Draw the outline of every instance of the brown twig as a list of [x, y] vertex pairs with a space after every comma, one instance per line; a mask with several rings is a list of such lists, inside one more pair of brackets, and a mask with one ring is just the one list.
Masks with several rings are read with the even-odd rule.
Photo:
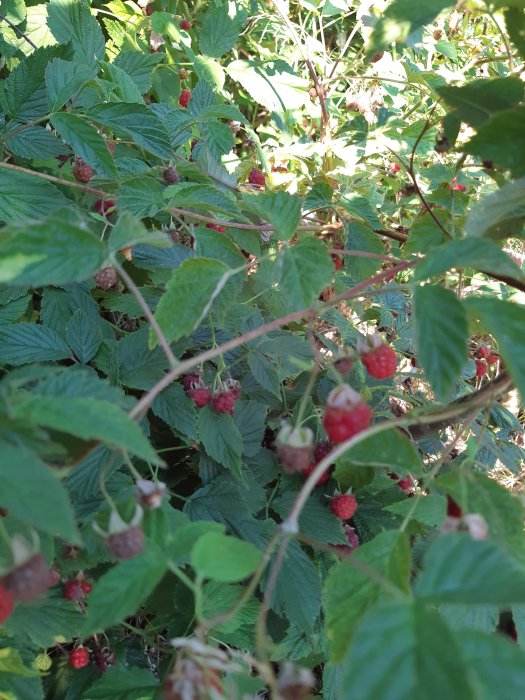
[[23, 32], [6, 17], [2, 14], [0, 14], [0, 20], [5, 21], [10, 27], [14, 31], [29, 44], [32, 48], [36, 50], [38, 48], [27, 35]]
[[63, 179], [44, 173], [19, 166], [3, 162], [0, 162], [0, 167], [2, 167], [14, 171], [41, 178], [57, 184], [83, 190], [97, 195], [103, 197], [107, 194], [103, 191], [83, 184]]

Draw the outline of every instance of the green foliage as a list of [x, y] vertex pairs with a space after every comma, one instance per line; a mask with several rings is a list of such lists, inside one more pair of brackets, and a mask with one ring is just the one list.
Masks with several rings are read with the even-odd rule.
[[[525, 542], [519, 477], [523, 469], [524, 327], [525, 113], [522, 71], [525, 18], [522, 0], [458, 4], [450, 0], [300, 3], [206, 2], [197, 5], [59, 0], [38, 4], [7, 0], [0, 9], [0, 142], [0, 577], [0, 697], [8, 700], [199, 697], [205, 700], [291, 694], [285, 678], [302, 667], [314, 672], [314, 692], [328, 700], [513, 699], [524, 692]], [[352, 518], [341, 521], [331, 499], [350, 489], [357, 506]], [[350, 442], [326, 445], [331, 416], [339, 427], [358, 425]], [[67, 655], [82, 646], [89, 651], [87, 669], [73, 669]], [[307, 474], [326, 456], [326, 478], [310, 485]], [[300, 428], [285, 446], [277, 436], [283, 425]]]

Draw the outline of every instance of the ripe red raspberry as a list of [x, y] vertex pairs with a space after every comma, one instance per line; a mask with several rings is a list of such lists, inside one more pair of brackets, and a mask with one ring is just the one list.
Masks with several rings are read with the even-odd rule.
[[94, 209], [95, 211], [103, 216], [107, 216], [109, 210], [115, 208], [115, 201], [111, 199], [103, 200], [105, 199], [100, 199], [95, 202]]
[[80, 182], [85, 183], [89, 182], [92, 178], [94, 174], [94, 170], [85, 162], [81, 159], [77, 159], [74, 164], [72, 171], [74, 176], [76, 180]]
[[363, 402], [359, 394], [348, 385], [345, 384], [331, 391], [327, 399], [324, 415], [323, 424], [330, 441], [337, 444], [347, 440], [369, 427], [372, 417], [372, 410], [367, 404]]
[[107, 267], [98, 271], [94, 276], [94, 280], [98, 288], [105, 290], [109, 290], [115, 286], [117, 281], [117, 274], [115, 269], [111, 267]]
[[8, 590], [4, 586], [0, 584], [0, 624], [6, 621], [11, 614], [13, 610], [14, 606], [14, 600], [12, 596]]
[[189, 31], [191, 27], [191, 21], [186, 19], [180, 22], [180, 29], [181, 29], [185, 31]]
[[370, 376], [379, 379], [385, 379], [393, 376], [397, 368], [397, 355], [391, 347], [384, 344], [382, 344], [369, 351], [361, 354], [361, 358]]
[[212, 401], [212, 405], [215, 410], [220, 413], [228, 413], [232, 416], [234, 412], [234, 408], [236, 400], [234, 393], [230, 391], [221, 391], [214, 396]]
[[187, 89], [183, 89], [185, 90], [182, 90], [179, 98], [179, 103], [183, 108], [187, 108], [187, 107], [192, 95], [191, 90]]
[[117, 559], [122, 560], [128, 559], [138, 555], [142, 552], [144, 545], [144, 532], [139, 526], [132, 526], [123, 531], [108, 535], [106, 540], [109, 550]]
[[222, 225], [209, 223], [206, 226], [206, 227], [221, 233], [225, 233], [226, 231], [226, 227]]
[[163, 177], [164, 181], [168, 184], [176, 184], [180, 182], [180, 177], [178, 172], [175, 167], [171, 166], [165, 168], [163, 172]]
[[225, 381], [224, 386], [228, 391], [232, 394], [236, 401], [240, 398], [241, 394], [241, 385], [239, 381], [230, 378]]
[[340, 494], [333, 497], [330, 502], [330, 507], [333, 513], [341, 520], [348, 520], [353, 516], [357, 509], [357, 502], [354, 496], [350, 494]]
[[91, 592], [92, 588], [91, 584], [89, 582], [77, 579], [67, 581], [64, 585], [63, 592], [64, 598], [71, 601], [78, 601], [86, 597]]
[[148, 4], [145, 9], [145, 12], [147, 16], [151, 16], [153, 14], [153, 10], [154, 11], [152, 6]]
[[265, 186], [266, 182], [265, 181], [265, 175], [261, 170], [257, 168], [253, 168], [250, 172], [248, 178], [248, 182], [253, 185], [261, 186]]
[[462, 518], [462, 511], [460, 507], [451, 496], [447, 495], [447, 516], [454, 518]]
[[495, 353], [491, 353], [486, 359], [487, 363], [491, 365], [497, 364], [500, 359], [500, 358], [499, 354]]
[[481, 346], [478, 351], [478, 354], [483, 358], [487, 359], [491, 353], [492, 352], [488, 346]]
[[392, 162], [388, 164], [388, 168], [391, 174], [395, 174], [394, 175], [400, 171], [401, 169], [398, 163]]
[[[317, 481], [315, 485], [319, 486], [327, 482], [330, 477], [331, 467], [325, 471]], [[306, 480], [310, 475], [313, 471], [317, 465], [316, 463], [312, 463], [305, 469], [303, 473]]]
[[486, 375], [488, 370], [487, 364], [485, 361], [481, 360], [482, 361], [476, 361], [476, 377], [482, 377]]
[[69, 662], [72, 667], [78, 670], [88, 666], [89, 662], [89, 650], [84, 647], [79, 647], [81, 648], [73, 649], [69, 654]]
[[212, 399], [212, 394], [210, 390], [206, 387], [201, 386], [201, 387], [188, 390], [187, 395], [192, 399], [194, 403], [197, 408], [201, 408], [206, 405], [210, 403]]
[[321, 441], [315, 445], [314, 450], [314, 459], [317, 464], [323, 459], [333, 450], [333, 446], [331, 442], [327, 441]]
[[50, 572], [42, 553], [36, 553], [17, 566], [5, 575], [0, 582], [8, 590], [15, 601], [22, 602], [29, 602], [38, 598], [50, 587]]

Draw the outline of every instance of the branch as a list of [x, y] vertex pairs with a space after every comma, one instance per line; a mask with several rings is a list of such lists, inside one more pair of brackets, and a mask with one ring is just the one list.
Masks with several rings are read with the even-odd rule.
[[319, 305], [304, 309], [274, 320], [196, 356], [180, 362], [177, 366], [171, 370], [139, 400], [129, 414], [133, 418], [139, 418], [147, 410], [158, 395], [178, 377], [193, 368], [205, 362], [251, 341], [259, 337], [296, 321], [319, 315], [325, 310], [336, 306], [343, 301], [358, 297], [372, 285], [382, 282], [392, 275], [416, 265], [419, 261], [413, 260], [405, 262], [383, 271], [335, 297], [320, 308]]
[[417, 440], [428, 434], [445, 428], [455, 421], [477, 409], [479, 411], [491, 405], [512, 388], [513, 384], [512, 380], [506, 372], [504, 372], [477, 391], [460, 398], [448, 405], [452, 412], [450, 417], [446, 418], [438, 417], [439, 409], [436, 410], [436, 417], [433, 419], [433, 413], [428, 414], [429, 422], [423, 425], [420, 421], [410, 422], [411, 414], [406, 416], [409, 422], [407, 427], [413, 439]]
[[8, 169], [44, 179], [57, 184], [83, 190], [97, 195], [101, 197], [106, 197], [107, 193], [101, 190], [79, 183], [63, 179], [37, 171], [4, 162], [0, 162], [0, 167]]
[[6, 22], [10, 27], [14, 31], [29, 44], [32, 48], [36, 50], [38, 48], [27, 35], [23, 32], [15, 25], [4, 15], [0, 14], [0, 19]]

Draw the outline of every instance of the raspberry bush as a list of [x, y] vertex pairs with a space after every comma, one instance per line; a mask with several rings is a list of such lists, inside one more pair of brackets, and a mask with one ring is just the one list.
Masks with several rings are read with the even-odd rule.
[[1, 5], [0, 237], [0, 697], [9, 700], [324, 698], [328, 700], [463, 700], [521, 698], [525, 681], [525, 555], [522, 488], [524, 360], [525, 14], [521, 0], [293, 2], [133, 2], [5, 0]]

